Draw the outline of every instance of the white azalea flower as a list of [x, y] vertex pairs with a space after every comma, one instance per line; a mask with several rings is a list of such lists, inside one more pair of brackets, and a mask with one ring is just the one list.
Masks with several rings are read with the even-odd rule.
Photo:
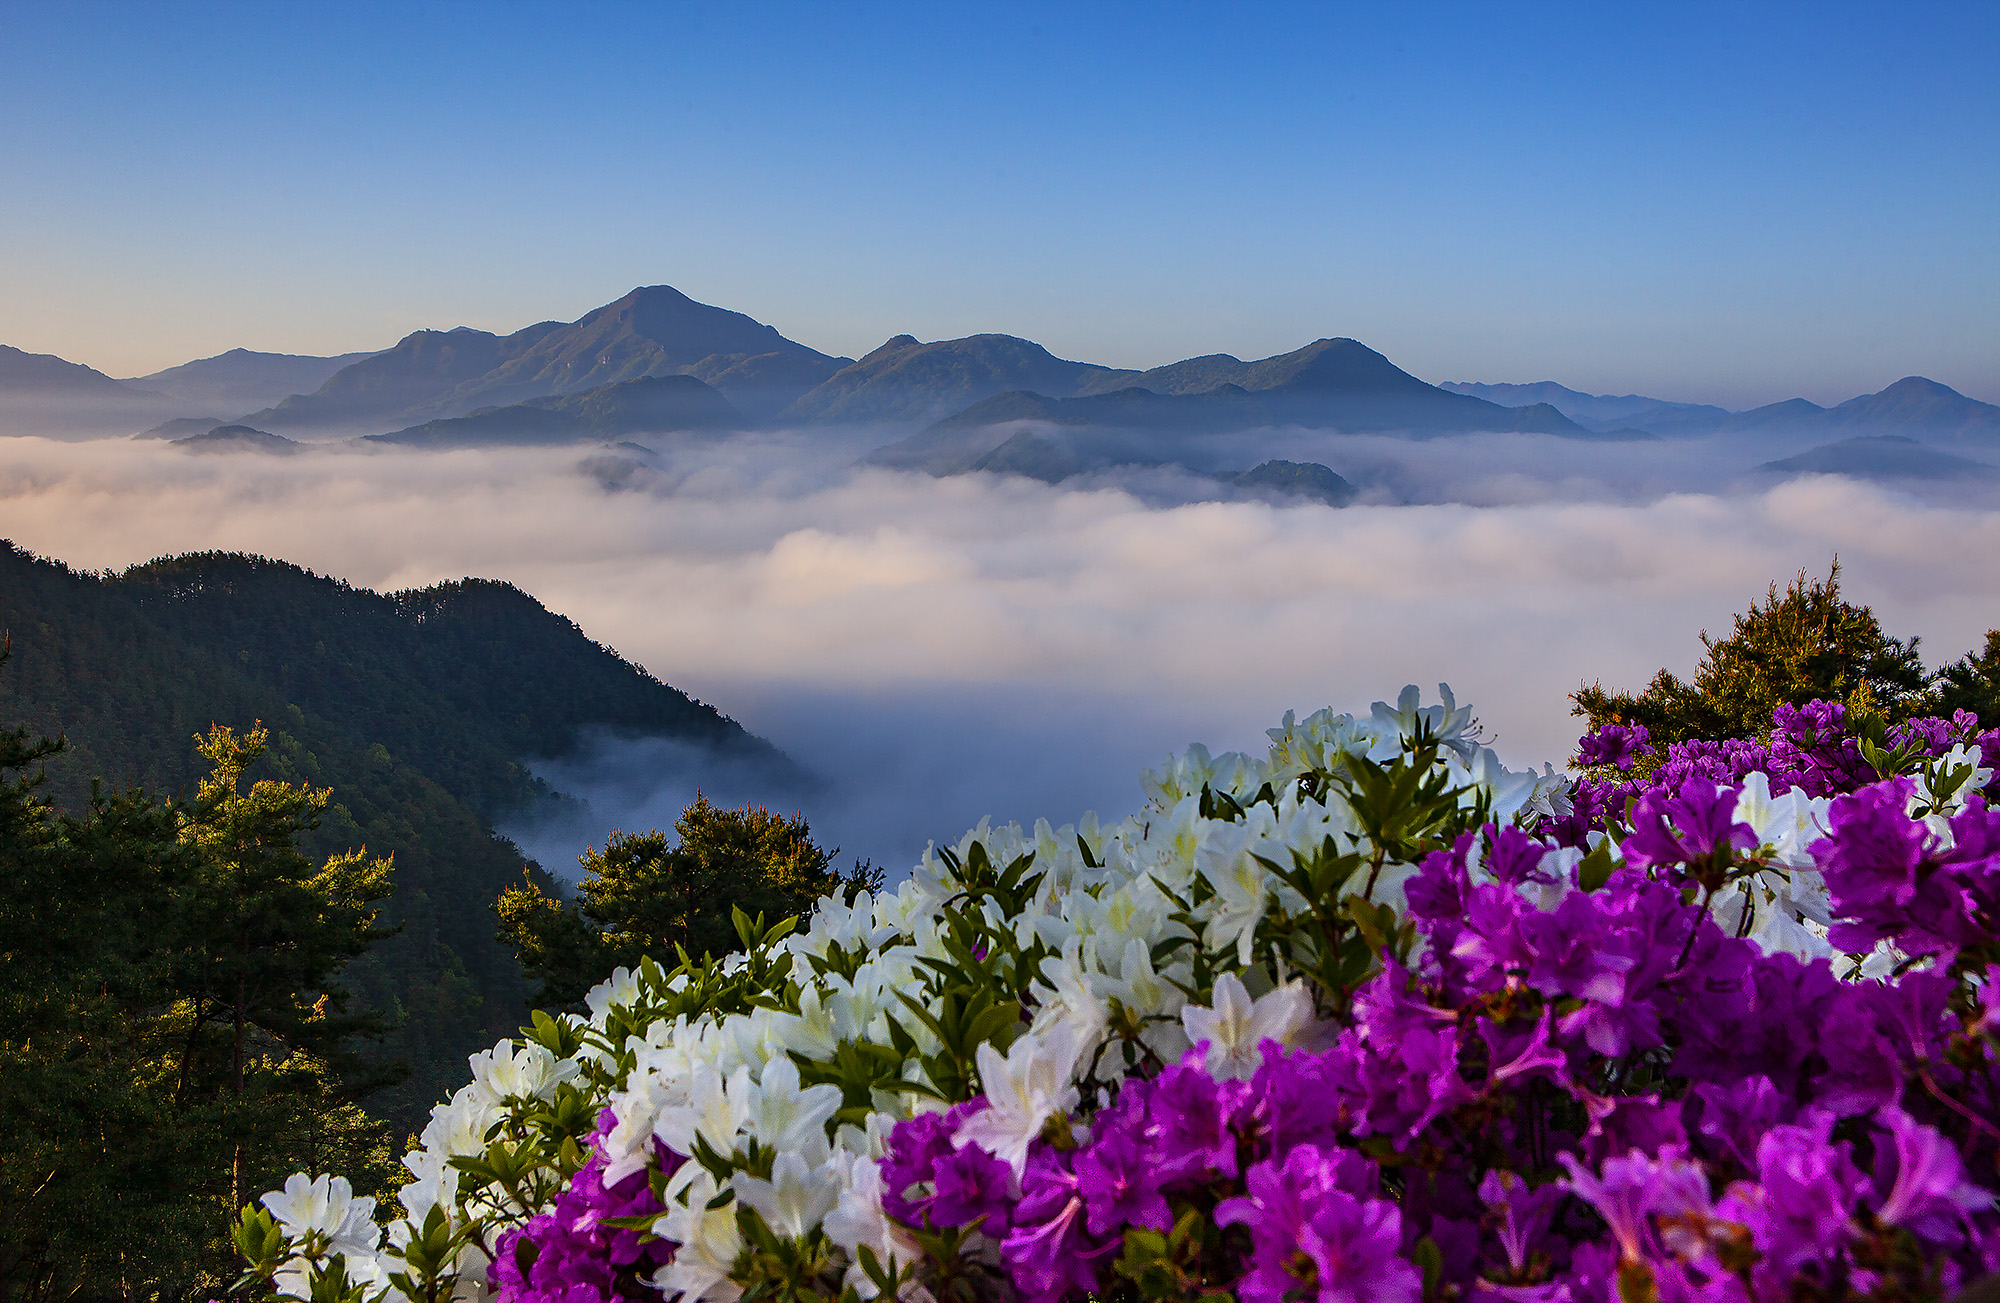
[[267, 1192], [259, 1200], [295, 1244], [313, 1234], [322, 1238], [329, 1252], [356, 1256], [372, 1254], [380, 1240], [373, 1220], [374, 1198], [354, 1198], [350, 1182], [344, 1177], [324, 1175], [310, 1179], [303, 1173], [293, 1173], [282, 1191]]
[[[1248, 967], [1253, 955], [1255, 927], [1266, 915], [1270, 899], [1270, 873], [1256, 856], [1280, 849], [1276, 844], [1259, 838], [1248, 822], [1221, 827], [1203, 849], [1198, 861], [1202, 875], [1214, 889], [1202, 942], [1212, 953], [1235, 949], [1239, 963]], [[1268, 807], [1259, 807], [1259, 813], [1269, 818]]]
[[1761, 845], [1771, 848], [1777, 861], [1791, 868], [1810, 869], [1814, 866], [1809, 849], [1812, 843], [1826, 835], [1831, 801], [1827, 798], [1810, 798], [1797, 787], [1775, 797], [1770, 792], [1768, 776], [1758, 771], [1746, 775], [1738, 790], [1735, 818], [1751, 826]]
[[497, 1104], [509, 1099], [552, 1099], [559, 1085], [573, 1080], [581, 1074], [581, 1065], [571, 1060], [560, 1059], [540, 1044], [526, 1043], [517, 1051], [512, 1040], [501, 1040], [493, 1049], [472, 1055], [469, 1059], [475, 1086], [489, 1102]]
[[830, 1150], [826, 1125], [841, 1106], [841, 1089], [830, 1083], [801, 1088], [798, 1068], [791, 1059], [780, 1057], [767, 1064], [760, 1081], [749, 1090], [742, 1126], [768, 1150], [805, 1155], [815, 1162], [822, 1161]]
[[[1953, 746], [1949, 751], [1915, 772], [1914, 787], [1909, 807], [1912, 814], [1918, 804], [1934, 807], [1937, 814], [1948, 816], [1962, 812], [1968, 795], [1981, 790], [1992, 777], [1993, 770], [1980, 767], [1983, 757], [1981, 747], [1961, 743]], [[1970, 776], [1941, 801], [1933, 792], [1930, 784], [1933, 775], [1942, 780], [1957, 768], [1970, 768]]]
[[720, 1154], [729, 1154], [735, 1149], [735, 1139], [748, 1120], [755, 1088], [748, 1065], [740, 1065], [726, 1081], [713, 1067], [704, 1066], [695, 1068], [689, 1090], [690, 1103], [660, 1108], [652, 1134], [677, 1154], [694, 1155], [697, 1136]]
[[1189, 1005], [1182, 1010], [1183, 1025], [1191, 1043], [1209, 1042], [1206, 1067], [1215, 1078], [1249, 1080], [1261, 1062], [1260, 1044], [1270, 1038], [1289, 1048], [1297, 1043], [1314, 1022], [1312, 1001], [1302, 982], [1294, 980], [1253, 1001], [1238, 976], [1225, 973], [1215, 981], [1212, 1007]]
[[1061, 954], [1043, 959], [1040, 972], [1044, 982], [1033, 983], [1030, 991], [1038, 1004], [1035, 1030], [1042, 1035], [1059, 1022], [1069, 1028], [1081, 1054], [1091, 1051], [1104, 1039], [1109, 1027], [1109, 1010], [1098, 988], [1101, 975], [1083, 959], [1084, 938], [1073, 935], [1063, 944]]
[[911, 1234], [886, 1214], [881, 1203], [885, 1187], [877, 1161], [852, 1154], [836, 1154], [834, 1160], [839, 1166], [837, 1206], [823, 1218], [822, 1226], [829, 1238], [846, 1250], [851, 1263], [844, 1280], [863, 1299], [874, 1299], [880, 1291], [859, 1264], [859, 1250], [864, 1246], [871, 1250], [882, 1266], [894, 1273], [900, 1264], [918, 1262], [922, 1252]]
[[1372, 704], [1372, 719], [1366, 727], [1373, 737], [1368, 758], [1384, 764], [1402, 754], [1403, 742], [1416, 738], [1423, 730], [1448, 753], [1457, 755], [1461, 762], [1470, 763], [1479, 745], [1469, 736], [1472, 726], [1471, 708], [1459, 708], [1448, 685], [1441, 682], [1438, 686], [1441, 705], [1425, 707], [1421, 705], [1421, 692], [1415, 685], [1408, 685], [1402, 690], [1394, 707], [1379, 701]]
[[592, 988], [585, 998], [593, 1024], [602, 1027], [612, 1008], [629, 1008], [637, 1003], [642, 994], [641, 984], [636, 974], [629, 968], [621, 966], [605, 981]]
[[1316, 712], [1303, 721], [1297, 721], [1293, 712], [1287, 711], [1279, 728], [1266, 731], [1272, 743], [1267, 764], [1268, 777], [1275, 784], [1283, 784], [1308, 772], [1336, 773], [1345, 767], [1347, 754], [1366, 752], [1374, 740], [1370, 733], [1358, 725], [1351, 714], [1337, 714], [1328, 708]]
[[987, 1106], [963, 1120], [952, 1138], [958, 1147], [974, 1142], [1011, 1165], [1017, 1177], [1024, 1172], [1027, 1150], [1051, 1117], [1074, 1109], [1081, 1096], [1071, 1080], [1080, 1050], [1073, 1031], [1067, 1024], [1059, 1024], [1043, 1037], [1025, 1033], [1016, 1039], [1004, 1058], [989, 1044], [980, 1045], [975, 1059]]
[[758, 1213], [774, 1233], [797, 1240], [819, 1225], [834, 1208], [839, 1198], [842, 1171], [832, 1160], [813, 1165], [797, 1151], [784, 1151], [774, 1160], [771, 1179], [767, 1180], [738, 1172], [731, 1180], [739, 1200]]
[[742, 1289], [728, 1277], [743, 1244], [734, 1206], [708, 1207], [720, 1193], [711, 1175], [695, 1163], [687, 1163], [677, 1170], [667, 1185], [667, 1211], [654, 1222], [654, 1233], [677, 1244], [673, 1259], [650, 1279], [669, 1301], [680, 1298], [692, 1303], [734, 1303]]

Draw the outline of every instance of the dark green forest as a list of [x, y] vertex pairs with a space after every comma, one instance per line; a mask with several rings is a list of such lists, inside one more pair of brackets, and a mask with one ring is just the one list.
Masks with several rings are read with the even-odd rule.
[[530, 986], [510, 950], [497, 939], [493, 900], [525, 880], [553, 894], [554, 884], [492, 829], [551, 796], [523, 762], [567, 754], [591, 727], [683, 739], [790, 767], [779, 753], [715, 710], [660, 682], [508, 584], [474, 579], [382, 595], [278, 561], [212, 552], [154, 561], [116, 574], [78, 572], [0, 541], [0, 622], [13, 652], [0, 676], [0, 722], [65, 744], [36, 762], [46, 796], [65, 814], [87, 811], [94, 779], [109, 793], [141, 788], [154, 799], [193, 798], [212, 766], [195, 745], [217, 723], [242, 733], [262, 722], [269, 742], [249, 777], [332, 789], [331, 799], [299, 846], [315, 862], [351, 849], [393, 861], [393, 893], [382, 903], [381, 926], [395, 931], [349, 965], [342, 979], [360, 1008], [378, 1013], [390, 1030], [369, 1052], [378, 1062], [408, 1064], [409, 1076], [368, 1098], [368, 1109], [406, 1131], [420, 1125], [429, 1106], [461, 1083], [466, 1055], [514, 1033], [526, 1015]]

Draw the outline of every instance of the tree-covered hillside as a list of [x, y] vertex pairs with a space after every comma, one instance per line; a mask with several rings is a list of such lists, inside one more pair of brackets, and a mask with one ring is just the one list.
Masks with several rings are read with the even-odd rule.
[[546, 796], [523, 761], [567, 753], [584, 727], [675, 737], [788, 763], [720, 713], [651, 677], [509, 584], [473, 579], [385, 596], [264, 558], [213, 553], [158, 560], [114, 575], [76, 572], [0, 541], [0, 621], [14, 652], [0, 686], [0, 723], [66, 739], [66, 749], [48, 760], [49, 790], [63, 808], [81, 810], [97, 777], [113, 788], [142, 786], [159, 795], [190, 794], [207, 769], [194, 744], [216, 722], [243, 730], [262, 720], [272, 737], [256, 776], [332, 787], [334, 803], [305, 849], [318, 856], [365, 845], [371, 855], [395, 857], [395, 892], [383, 916], [403, 929], [356, 963], [346, 982], [397, 1025], [382, 1053], [411, 1064], [411, 1078], [370, 1105], [406, 1126], [458, 1081], [467, 1054], [511, 1033], [525, 1014], [526, 985], [511, 954], [496, 940], [491, 901], [522, 878], [525, 862], [492, 824]]

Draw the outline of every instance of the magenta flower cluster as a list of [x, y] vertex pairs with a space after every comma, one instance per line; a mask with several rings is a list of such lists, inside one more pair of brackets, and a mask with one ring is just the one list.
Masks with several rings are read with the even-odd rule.
[[[1445, 1298], [1489, 1301], [1935, 1299], [2000, 1268], [2000, 815], [1975, 794], [1940, 828], [1909, 817], [1910, 778], [1880, 779], [1843, 728], [1837, 704], [1781, 709], [1768, 741], [1676, 744], [1652, 774], [1585, 786], [1578, 815], [1536, 833], [1491, 825], [1428, 857], [1406, 894], [1427, 946], [1408, 969], [1390, 960], [1329, 1025], [1320, 1045], [1286, 1052], [1269, 1040], [1249, 1081], [1211, 1079], [1202, 1046], [1151, 1074], [1132, 1075], [1093, 1113], [1053, 1124], [1031, 1148], [1023, 1175], [955, 1133], [982, 1100], [899, 1124], [882, 1165], [888, 1213], [912, 1228], [975, 1227], [1021, 1299], [1049, 1303], [1147, 1283], [1133, 1258], [1134, 1233], [1164, 1234], [1192, 1212], [1214, 1232], [1168, 1251], [1182, 1276], [1254, 1303]], [[1897, 973], [1872, 981], [1729, 934], [1706, 910], [1708, 889], [1753, 865], [1759, 838], [1735, 811], [1741, 777], [1763, 770], [1774, 789], [1835, 798], [1811, 851], [1832, 903], [1834, 948], [1864, 953], [1886, 939], [1905, 957]], [[1890, 741], [1933, 757], [1969, 741], [2000, 757], [2000, 740], [1964, 717], [1907, 724]], [[1603, 882], [1582, 883], [1573, 846], [1610, 829], [1624, 856]], [[1615, 766], [1650, 748], [1642, 729], [1586, 743], [1586, 753]]]
[[[639, 1303], [660, 1298], [645, 1279], [670, 1259], [674, 1245], [634, 1227], [615, 1225], [613, 1220], [650, 1216], [664, 1210], [652, 1192], [646, 1171], [636, 1172], [609, 1186], [603, 1182], [604, 1158], [595, 1141], [610, 1131], [616, 1120], [608, 1108], [601, 1113], [588, 1159], [551, 1208], [499, 1237], [489, 1277], [497, 1303]], [[683, 1160], [656, 1142], [656, 1154], [664, 1171], [671, 1173]]]

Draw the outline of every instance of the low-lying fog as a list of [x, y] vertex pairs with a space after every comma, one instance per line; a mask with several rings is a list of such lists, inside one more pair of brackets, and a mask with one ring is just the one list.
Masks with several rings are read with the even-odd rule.
[[383, 590], [475, 575], [511, 581], [668, 682], [718, 706], [825, 778], [818, 790], [786, 793], [665, 743], [592, 744], [542, 772], [589, 805], [514, 835], [557, 870], [611, 827], [666, 825], [698, 786], [717, 800], [803, 807], [823, 841], [902, 873], [931, 838], [952, 839], [982, 816], [1063, 822], [1090, 808], [1115, 817], [1137, 804], [1137, 769], [1197, 739], [1216, 749], [1257, 749], [1285, 709], [1363, 709], [1407, 683], [1451, 682], [1513, 765], [1565, 760], [1576, 732], [1565, 695], [1590, 678], [1637, 688], [1661, 667], [1689, 671], [1702, 629], [1721, 630], [1772, 581], [1841, 557], [1849, 596], [1873, 605], [1892, 633], [1921, 635], [1931, 663], [1960, 656], [2000, 619], [2000, 511], [1956, 485], [1914, 493], [1835, 478], [1760, 481], [1749, 468], [1798, 448], [1707, 440], [1603, 445], [1511, 434], [1427, 440], [1317, 436], [1261, 455], [1323, 461], [1364, 489], [1353, 507], [1199, 500], [1216, 485], [1169, 469], [1064, 484], [853, 469], [854, 458], [883, 439], [870, 431], [813, 431], [642, 454], [577, 448], [437, 453], [321, 448], [294, 456], [198, 455], [157, 443], [0, 439], [0, 536], [80, 568], [120, 567], [162, 554], [212, 548], [260, 552]]

